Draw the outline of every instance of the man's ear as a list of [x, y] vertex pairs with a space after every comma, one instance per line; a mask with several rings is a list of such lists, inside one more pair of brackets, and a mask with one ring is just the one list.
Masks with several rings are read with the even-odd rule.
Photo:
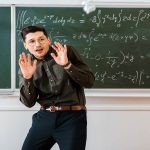
[[48, 38], [49, 46], [51, 43], [51, 41], [49, 37]]
[[25, 49], [27, 50], [27, 47], [25, 41], [23, 44]]

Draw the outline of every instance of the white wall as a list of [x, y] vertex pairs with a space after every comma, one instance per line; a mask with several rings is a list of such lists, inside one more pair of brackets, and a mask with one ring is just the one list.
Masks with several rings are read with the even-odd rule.
[[[87, 104], [88, 112], [87, 110], [88, 124], [88, 130], [87, 145], [86, 150], [150, 150], [150, 141], [149, 143], [150, 135], [150, 102], [149, 98], [143, 98], [119, 97], [113, 97], [115, 98], [107, 97], [87, 97]], [[12, 98], [7, 96], [1, 96], [0, 99], [0, 140], [1, 150], [20, 150], [24, 139], [31, 125], [31, 120], [32, 114], [39, 110], [39, 106], [37, 105], [34, 107], [29, 109], [23, 106], [19, 100], [17, 96]], [[59, 150], [57, 144], [52, 150]]]

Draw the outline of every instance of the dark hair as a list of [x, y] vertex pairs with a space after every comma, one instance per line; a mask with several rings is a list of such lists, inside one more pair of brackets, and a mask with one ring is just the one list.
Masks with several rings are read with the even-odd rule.
[[21, 32], [21, 36], [24, 42], [26, 38], [26, 35], [29, 33], [33, 33], [38, 31], [42, 31], [47, 38], [48, 38], [48, 35], [46, 30], [44, 30], [46, 29], [40, 26], [28, 26], [24, 28], [23, 28]]

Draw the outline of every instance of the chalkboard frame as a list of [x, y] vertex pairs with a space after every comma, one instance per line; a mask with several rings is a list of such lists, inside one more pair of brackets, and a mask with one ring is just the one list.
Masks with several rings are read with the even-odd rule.
[[[121, 89], [117, 88], [119, 89], [85, 89], [86, 95], [86, 96], [91, 97], [95, 97], [99, 96], [104, 97], [139, 97], [150, 97], [150, 89], [134, 89], [136, 88], [132, 89], [127, 88], [125, 89]], [[117, 3], [117, 5], [113, 3], [97, 3], [99, 4], [98, 7], [115, 8], [134, 8], [147, 8], [147, 4], [146, 2], [143, 6], [143, 3], [139, 3], [135, 2], [136, 3], [129, 3], [131, 4], [125, 3]], [[12, 88], [6, 90], [0, 89], [0, 95], [4, 93], [4, 96], [6, 92], [7, 93], [17, 95], [19, 90], [15, 88], [15, 80], [13, 80]], [[17, 6], [17, 4], [12, 6], [12, 17], [16, 16], [15, 15], [15, 7], [29, 7], [32, 5], [28, 4], [20, 4], [20, 2]], [[12, 33], [13, 33], [11, 37], [14, 39], [15, 37], [15, 24], [12, 24]], [[46, 4], [41, 5], [33, 4], [33, 7], [37, 7], [41, 6], [44, 7], [48, 7], [48, 5]], [[12, 54], [14, 54], [15, 49], [15, 45], [12, 45], [11, 48]], [[13, 70], [12, 70], [14, 74], [15, 74], [15, 68], [13, 65]], [[70, 4], [66, 7], [75, 7]], [[57, 7], [54, 4], [52, 5], [49, 6], [51, 7]], [[76, 7], [82, 7], [79, 3]], [[16, 75], [12, 75], [14, 77], [13, 79], [15, 79], [15, 76]], [[16, 64], [14, 63], [16, 62], [12, 61], [13, 64]], [[62, 7], [65, 7], [61, 5], [59, 5]], [[112, 4], [111, 6], [109, 5]], [[128, 5], [125, 5], [126, 4]]]

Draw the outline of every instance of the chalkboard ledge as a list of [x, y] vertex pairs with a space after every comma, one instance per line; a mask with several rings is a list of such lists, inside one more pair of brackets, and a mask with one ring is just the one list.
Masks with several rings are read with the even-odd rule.
[[[86, 97], [113, 97], [144, 97], [142, 98], [150, 97], [150, 89], [85, 89], [85, 93]], [[18, 99], [19, 95], [19, 89], [17, 89], [13, 91], [11, 90], [0, 90], [0, 97], [15, 97], [13, 98], [17, 97]]]
[[86, 98], [87, 97], [150, 97], [150, 89], [85, 89]]

